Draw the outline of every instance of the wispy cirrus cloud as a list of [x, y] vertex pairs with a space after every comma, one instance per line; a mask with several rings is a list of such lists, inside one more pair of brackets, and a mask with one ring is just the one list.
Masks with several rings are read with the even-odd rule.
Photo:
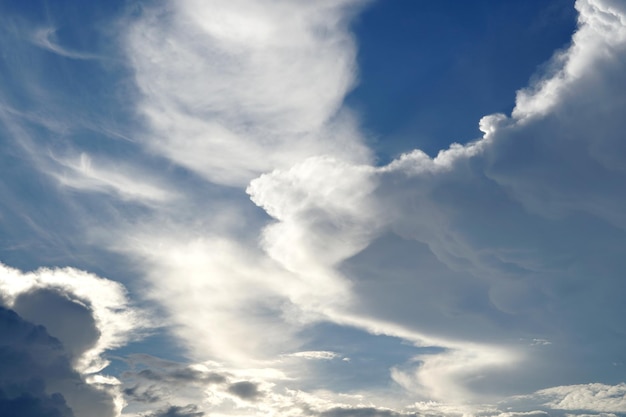
[[36, 45], [48, 51], [66, 58], [81, 60], [103, 59], [103, 58], [95, 54], [77, 51], [64, 47], [57, 42], [55, 38], [56, 29], [52, 27], [47, 27], [36, 30], [32, 35], [32, 42]]

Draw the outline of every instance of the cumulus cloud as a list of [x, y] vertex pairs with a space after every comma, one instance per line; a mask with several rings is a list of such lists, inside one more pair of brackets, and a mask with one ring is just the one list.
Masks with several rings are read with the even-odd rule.
[[43, 326], [37, 326], [23, 319], [11, 310], [0, 307], [0, 408], [2, 415], [32, 417], [36, 416], [69, 417], [95, 416], [110, 417], [119, 412], [112, 388], [102, 385], [89, 384], [72, 366], [73, 353], [66, 351], [62, 343], [49, 335]]
[[71, 50], [61, 45], [56, 41], [55, 36], [56, 31], [55, 28], [47, 27], [36, 30], [32, 35], [32, 42], [36, 45], [48, 51], [70, 59], [84, 60], [101, 58], [98, 55]]
[[[622, 377], [611, 363], [623, 361], [622, 301], [614, 293], [623, 284], [619, 274], [625, 267], [619, 248], [624, 246], [623, 160], [624, 98], [613, 93], [624, 84], [625, 27], [623, 11], [611, 2], [596, 0], [578, 0], [579, 26], [570, 48], [554, 57], [553, 71], [519, 94], [512, 116], [490, 115], [480, 122], [485, 137], [467, 145], [454, 145], [433, 159], [416, 150], [381, 168], [359, 167], [349, 163], [311, 158], [293, 168], [273, 172], [253, 181], [247, 192], [278, 222], [265, 230], [264, 247], [269, 255], [290, 270], [305, 274], [311, 264], [297, 261], [305, 258], [325, 263], [325, 249], [339, 255], [327, 261], [337, 282], [350, 282], [350, 297], [333, 317], [359, 316], [362, 325], [377, 323], [380, 333], [398, 334], [391, 322], [446, 349], [441, 353], [420, 357], [415, 368], [417, 381], [398, 370], [396, 380], [415, 392], [446, 401], [465, 401], [482, 392], [510, 393], [540, 384], [559, 385], [572, 377], [588, 379]], [[315, 172], [330, 172], [329, 181], [320, 186], [322, 175]], [[334, 206], [345, 203], [346, 221]], [[292, 236], [302, 236], [303, 244], [296, 244]], [[313, 246], [319, 235], [324, 245]], [[357, 179], [344, 191], [341, 185]], [[551, 344], [533, 342], [550, 339]], [[476, 364], [467, 367], [468, 357]], [[323, 197], [333, 195], [328, 204]]]
[[546, 401], [545, 404], [552, 408], [560, 410], [572, 410], [592, 412], [603, 412], [622, 413], [626, 412], [626, 383], [622, 383], [612, 386], [598, 383], [554, 387], [539, 391], [533, 396]]
[[[121, 411], [122, 400], [117, 388], [118, 380], [99, 374], [109, 363], [102, 355], [105, 351], [118, 347], [139, 336], [132, 333], [149, 324], [138, 311], [130, 307], [123, 285], [74, 269], [42, 269], [26, 273], [0, 264], [0, 295], [4, 304], [15, 311], [3, 310], [6, 335], [6, 367], [3, 372], [3, 381], [8, 386], [23, 387], [6, 396], [12, 407], [25, 407], [24, 412], [57, 404], [60, 415], [112, 417]], [[12, 354], [19, 361], [10, 366]]]
[[[106, 350], [121, 346], [134, 338], [133, 332], [140, 329], [150, 323], [136, 310], [131, 307], [124, 287], [120, 284], [74, 268], [54, 269], [42, 268], [32, 272], [23, 272], [0, 264], [0, 291], [6, 304], [24, 314], [37, 323], [43, 323], [59, 332], [54, 335], [76, 352], [78, 370], [89, 372], [98, 372], [108, 363], [99, 356]], [[57, 316], [50, 315], [51, 308], [59, 313]], [[78, 331], [72, 325], [80, 326]]]

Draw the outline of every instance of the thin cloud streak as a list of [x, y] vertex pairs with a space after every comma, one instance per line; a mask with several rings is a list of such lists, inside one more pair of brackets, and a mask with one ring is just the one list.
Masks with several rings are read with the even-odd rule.
[[32, 38], [32, 42], [36, 45], [48, 51], [67, 58], [79, 60], [90, 60], [103, 59], [100, 56], [93, 54], [70, 50], [62, 46], [55, 41], [55, 36], [56, 28], [43, 28], [34, 32]]

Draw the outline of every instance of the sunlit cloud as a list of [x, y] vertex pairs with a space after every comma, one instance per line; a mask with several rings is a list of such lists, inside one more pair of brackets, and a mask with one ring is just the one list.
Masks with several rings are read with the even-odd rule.
[[[60, 98], [48, 89], [55, 81], [27, 70], [32, 83], [17, 93], [2, 83], [0, 120], [8, 151], [3, 158], [31, 175], [1, 186], [0, 225], [19, 234], [28, 229], [8, 224], [16, 218], [44, 236], [82, 249], [85, 268], [49, 267], [26, 272], [0, 264], [0, 300], [19, 327], [40, 333], [45, 357], [58, 357], [69, 376], [60, 383], [57, 374], [33, 359], [31, 369], [41, 365], [44, 385], [28, 388], [41, 407], [51, 407], [63, 416], [86, 417], [94, 397], [102, 400], [91, 415], [144, 417], [257, 415], [264, 416], [374, 417], [435, 416], [532, 417], [626, 412], [624, 383], [623, 248], [626, 243], [624, 118], [626, 77], [626, 7], [617, 0], [577, 0], [578, 27], [570, 42], [517, 93], [511, 114], [495, 113], [476, 121], [483, 136], [445, 147], [433, 157], [416, 148], [380, 164], [356, 111], [345, 100], [358, 81], [357, 43], [350, 23], [367, 4], [362, 1], [183, 0], [158, 2], [126, 10], [114, 19], [121, 67], [108, 80], [122, 109], [94, 111], [76, 121], [70, 115], [83, 102]], [[63, 46], [51, 24], [38, 22], [19, 57], [8, 61], [7, 70], [19, 80], [18, 64], [52, 54], [66, 65], [113, 65], [111, 61]], [[98, 268], [115, 270], [119, 282], [88, 272], [91, 260]], [[42, 265], [73, 265], [67, 258], [34, 257]], [[164, 341], [140, 340], [157, 327]], [[52, 216], [43, 219], [37, 201], [46, 201]], [[124, 130], [110, 119], [128, 117]], [[7, 371], [21, 388], [25, 379]], [[135, 305], [150, 307], [150, 318]]]

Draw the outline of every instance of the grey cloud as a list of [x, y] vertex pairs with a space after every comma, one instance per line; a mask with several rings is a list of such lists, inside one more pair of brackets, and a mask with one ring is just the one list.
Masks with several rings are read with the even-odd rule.
[[198, 410], [197, 406], [193, 405], [188, 405], [186, 406], [170, 406], [167, 408], [156, 412], [145, 417], [201, 417], [205, 415], [205, 413]]
[[224, 383], [228, 380], [225, 376], [218, 373], [211, 372], [209, 373], [205, 373], [195, 370], [188, 368], [184, 368], [170, 373], [168, 377], [178, 380], [195, 381], [199, 381], [218, 384]]
[[336, 407], [320, 413], [320, 417], [417, 417], [417, 414], [404, 414], [390, 410], [380, 409], [372, 407], [350, 408]]
[[196, 410], [171, 405], [180, 395], [188, 399], [196, 395], [199, 400], [204, 396], [204, 392], [210, 387], [221, 391], [225, 389], [230, 377], [230, 374], [204, 370], [195, 369], [190, 365], [163, 359], [147, 354], [134, 354], [124, 359], [132, 369], [122, 373], [121, 378], [124, 387], [122, 392], [127, 402], [141, 410], [146, 410], [147, 405], [160, 410], [155, 414], [148, 414], [158, 416], [176, 416], [184, 412], [196, 413]]
[[0, 388], [0, 414], [4, 417], [74, 417], [73, 411], [67, 406], [65, 400], [62, 395], [55, 393], [49, 396], [41, 390], [37, 390], [30, 387], [24, 387], [23, 389], [28, 390], [28, 393], [22, 393], [20, 396], [12, 398], [6, 398], [4, 393]]
[[124, 376], [129, 377], [134, 376], [138, 378], [150, 381], [162, 381], [188, 383], [199, 383], [220, 384], [227, 381], [227, 376], [214, 372], [202, 372], [184, 365], [173, 362], [169, 362], [165, 368], [148, 368], [135, 372], [126, 372]]
[[44, 326], [50, 334], [61, 341], [63, 345], [72, 357], [77, 357], [90, 348], [94, 346], [100, 336], [100, 333], [90, 310], [77, 300], [70, 299], [68, 294], [63, 292], [59, 289], [47, 288], [49, 289], [38, 289], [19, 295], [15, 300], [12, 306], [13, 310], [26, 320]]
[[166, 377], [150, 369], [145, 369], [140, 371], [139, 370], [136, 375], [141, 378], [149, 380], [158, 381], [162, 380]]
[[262, 395], [262, 393], [259, 389], [258, 385], [252, 382], [246, 381], [242, 381], [231, 384], [228, 388], [228, 392], [235, 395], [240, 398], [246, 400], [252, 400], [256, 399]]
[[162, 395], [160, 391], [156, 385], [150, 385], [146, 387], [137, 384], [135, 386], [123, 389], [122, 393], [129, 401], [143, 403], [154, 403], [158, 402], [162, 400]]
[[24, 320], [13, 311], [0, 307], [0, 406], [10, 415], [32, 416], [36, 415], [60, 417], [109, 417], [114, 415], [114, 405], [110, 395], [87, 384], [83, 379], [71, 366], [71, 358], [58, 339], [51, 337], [43, 326], [37, 326]]
[[539, 410], [534, 410], [536, 411], [520, 412], [506, 412], [495, 415], [493, 416], [496, 417], [538, 417], [553, 416], [556, 414], [549, 414], [545, 411]]

